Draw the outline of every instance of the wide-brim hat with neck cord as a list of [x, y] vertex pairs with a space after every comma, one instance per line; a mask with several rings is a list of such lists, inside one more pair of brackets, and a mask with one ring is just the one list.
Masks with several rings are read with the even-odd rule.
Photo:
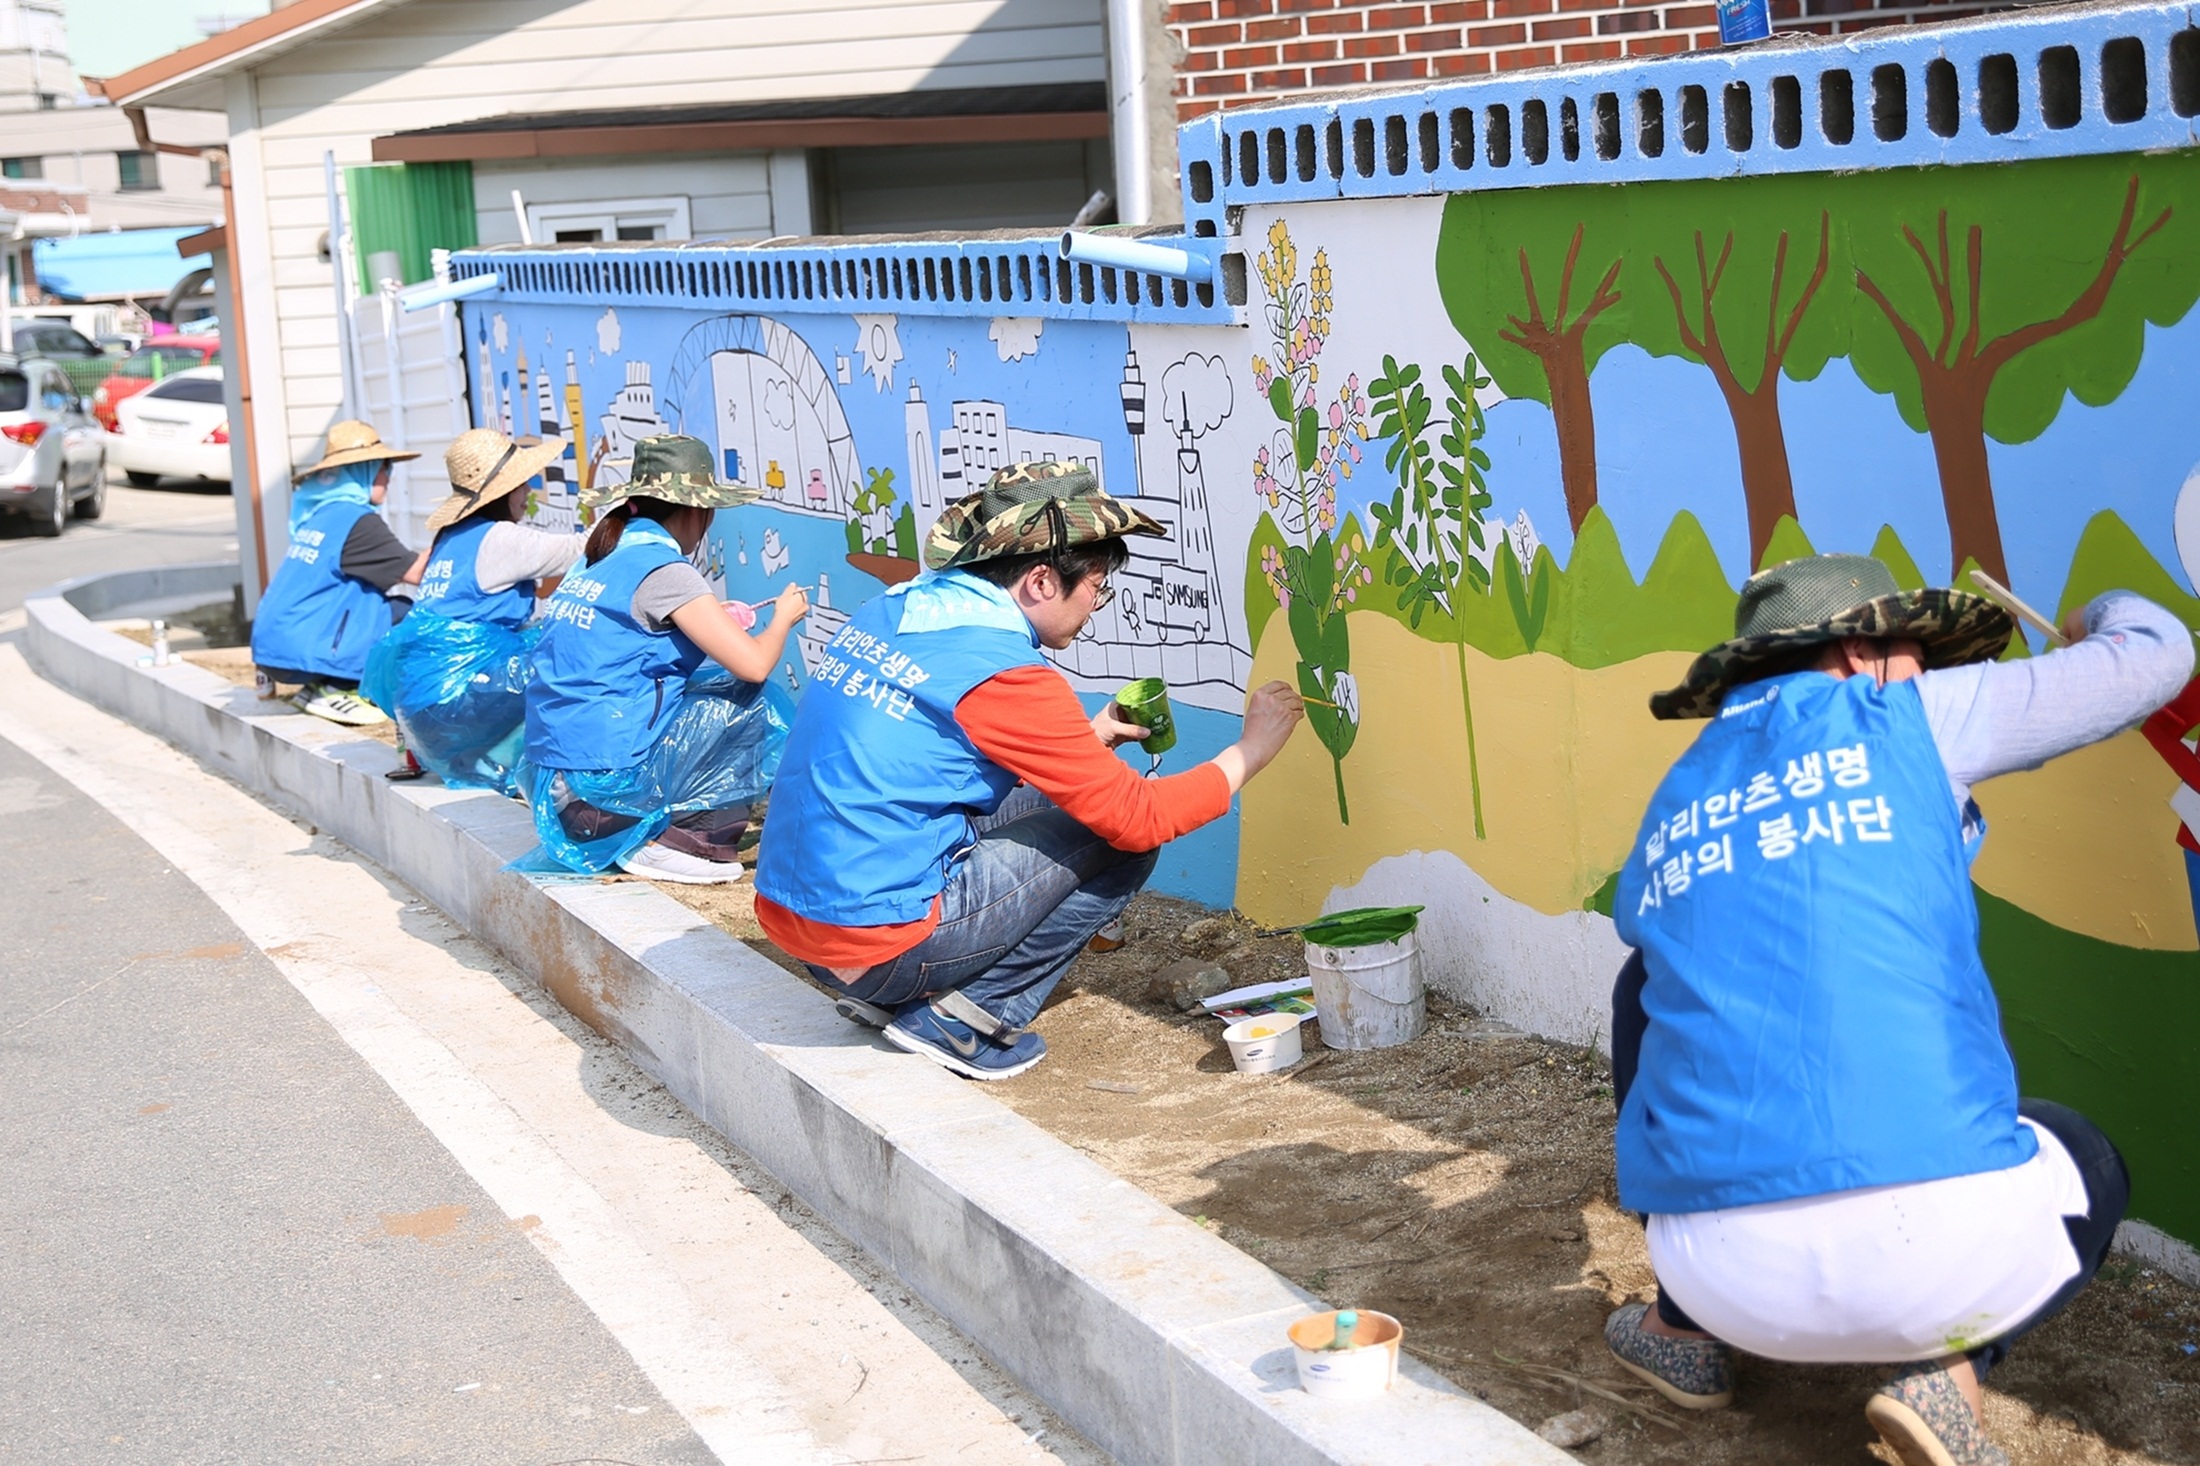
[[1660, 720], [1714, 717], [1728, 690], [1777, 671], [1793, 670], [1799, 649], [1855, 637], [1919, 642], [1924, 668], [1932, 670], [1999, 658], [2015, 630], [2008, 612], [1983, 597], [1951, 589], [1900, 590], [1886, 564], [1868, 555], [1825, 554], [1791, 561], [1763, 571], [1744, 584], [1736, 610], [1736, 636], [1698, 656], [1681, 685], [1650, 697], [1650, 710]]
[[632, 498], [649, 498], [689, 507], [719, 508], [751, 503], [762, 497], [761, 490], [719, 480], [715, 471], [711, 449], [698, 439], [672, 433], [643, 439], [635, 444], [628, 478], [622, 483], [597, 487], [582, 497], [584, 508], [600, 513]]
[[995, 472], [981, 491], [958, 500], [944, 509], [930, 530], [924, 548], [924, 563], [934, 571], [965, 567], [984, 561], [1018, 555], [1058, 553], [1068, 548], [1132, 534], [1167, 537], [1167, 528], [1141, 510], [1100, 490], [1092, 469], [1073, 461], [1039, 461], [1009, 465]]
[[294, 473], [294, 482], [302, 481], [316, 472], [359, 463], [382, 461], [397, 462], [413, 460], [421, 456], [418, 452], [396, 449], [384, 443], [373, 425], [359, 420], [342, 420], [332, 425], [328, 431], [324, 455], [321, 460]]
[[524, 485], [566, 452], [567, 440], [560, 438], [515, 440], [494, 429], [476, 428], [459, 435], [445, 452], [446, 470], [455, 492], [431, 513], [425, 525], [431, 535]]

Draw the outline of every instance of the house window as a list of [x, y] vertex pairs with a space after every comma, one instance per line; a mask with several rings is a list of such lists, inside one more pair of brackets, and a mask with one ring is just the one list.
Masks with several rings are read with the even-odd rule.
[[526, 210], [531, 236], [539, 243], [596, 243], [612, 241], [688, 240], [691, 236], [688, 198], [682, 197], [532, 204]]
[[0, 160], [0, 177], [11, 179], [39, 179], [43, 177], [41, 157], [9, 157]]
[[116, 156], [120, 178], [119, 186], [122, 191], [146, 191], [159, 189], [156, 154], [149, 150], [119, 151]]
[[224, 166], [222, 158], [217, 156], [207, 158], [208, 173], [207, 187], [217, 189], [222, 186]]

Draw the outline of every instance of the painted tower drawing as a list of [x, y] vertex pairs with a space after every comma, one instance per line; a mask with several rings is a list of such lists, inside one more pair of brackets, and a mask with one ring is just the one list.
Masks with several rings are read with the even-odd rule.
[[[1132, 560], [1114, 578], [1118, 597], [1091, 620], [1084, 635], [1058, 658], [1066, 670], [1104, 686], [1130, 677], [1161, 676], [1180, 689], [1203, 686], [1243, 689], [1250, 676], [1250, 648], [1235, 645], [1216, 550], [1199, 439], [1229, 413], [1228, 400], [1212, 401], [1218, 390], [1205, 358], [1192, 358], [1164, 372], [1159, 403], [1152, 403], [1142, 367], [1134, 350], [1127, 352], [1118, 393], [1139, 479], [1137, 505], [1167, 528], [1168, 538], [1131, 537]], [[1148, 484], [1144, 456], [1154, 405], [1176, 439], [1173, 487]]]
[[943, 507], [938, 459], [935, 454], [929, 406], [923, 399], [919, 383], [912, 379], [905, 409], [905, 434], [912, 479], [911, 492], [917, 511], [917, 532], [921, 538], [928, 527], [931, 514]]
[[[570, 477], [570, 451], [548, 465], [543, 470], [541, 493], [531, 497], [529, 517], [537, 527], [559, 533], [569, 533], [578, 527], [577, 486]], [[546, 368], [535, 375], [536, 432], [543, 440], [562, 436], [565, 430], [560, 420], [550, 372]]]

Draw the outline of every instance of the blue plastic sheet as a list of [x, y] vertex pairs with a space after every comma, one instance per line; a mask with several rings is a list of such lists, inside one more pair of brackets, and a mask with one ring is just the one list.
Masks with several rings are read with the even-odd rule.
[[422, 764], [450, 787], [488, 789], [517, 797], [521, 790], [515, 775], [523, 740], [524, 694], [532, 675], [532, 653], [540, 628], [515, 628], [447, 617], [416, 608], [370, 651], [361, 687], [363, 696], [395, 717], [406, 746]]
[[776, 684], [745, 683], [713, 664], [690, 677], [683, 706], [641, 764], [622, 770], [557, 770], [524, 763], [518, 776], [543, 848], [514, 863], [519, 869], [542, 870], [546, 860], [568, 870], [598, 873], [609, 869], [658, 836], [678, 815], [747, 805], [762, 797], [776, 775], [794, 714], [792, 697]]

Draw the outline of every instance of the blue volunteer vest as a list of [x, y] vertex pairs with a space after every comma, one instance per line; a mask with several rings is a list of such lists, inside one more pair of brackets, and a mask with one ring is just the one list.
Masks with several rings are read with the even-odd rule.
[[877, 926], [921, 918], [945, 885], [954, 854], [974, 839], [970, 817], [992, 812], [1019, 781], [974, 746], [954, 718], [957, 704], [973, 687], [1004, 670], [1046, 663], [1027, 621], [1020, 631], [998, 624], [961, 624], [920, 631], [902, 629], [912, 596], [880, 595], [863, 605], [831, 643], [804, 691], [774, 787], [755, 880], [760, 894], [806, 919], [842, 926]]
[[526, 759], [552, 769], [611, 770], [640, 764], [682, 705], [687, 677], [703, 664], [705, 653], [677, 629], [651, 633], [632, 616], [632, 597], [649, 573], [687, 558], [670, 535], [649, 521], [630, 521], [615, 550], [594, 566], [576, 565], [547, 604], [526, 700]]
[[431, 611], [448, 618], [515, 628], [525, 624], [533, 610], [535, 582], [527, 579], [499, 592], [484, 591], [476, 573], [478, 557], [483, 541], [496, 522], [473, 518], [439, 534], [426, 565], [415, 601], [415, 609]]
[[256, 664], [354, 683], [362, 676], [369, 650], [392, 626], [391, 604], [383, 592], [340, 571], [344, 544], [358, 521], [374, 512], [369, 504], [330, 502], [308, 516], [300, 526], [261, 597], [253, 625], [252, 654]]
[[1616, 890], [1618, 935], [1643, 952], [1648, 974], [1640, 1068], [1617, 1124], [1617, 1173], [1623, 1205], [1647, 1213], [1688, 1213], [2005, 1169], [2030, 1159], [2038, 1143], [2018, 1122], [2015, 1071], [2000, 1031], [1998, 1005], [1978, 953], [1978, 921], [1958, 811], [1915, 685], [1802, 673], [1741, 686], [1658, 788]]

